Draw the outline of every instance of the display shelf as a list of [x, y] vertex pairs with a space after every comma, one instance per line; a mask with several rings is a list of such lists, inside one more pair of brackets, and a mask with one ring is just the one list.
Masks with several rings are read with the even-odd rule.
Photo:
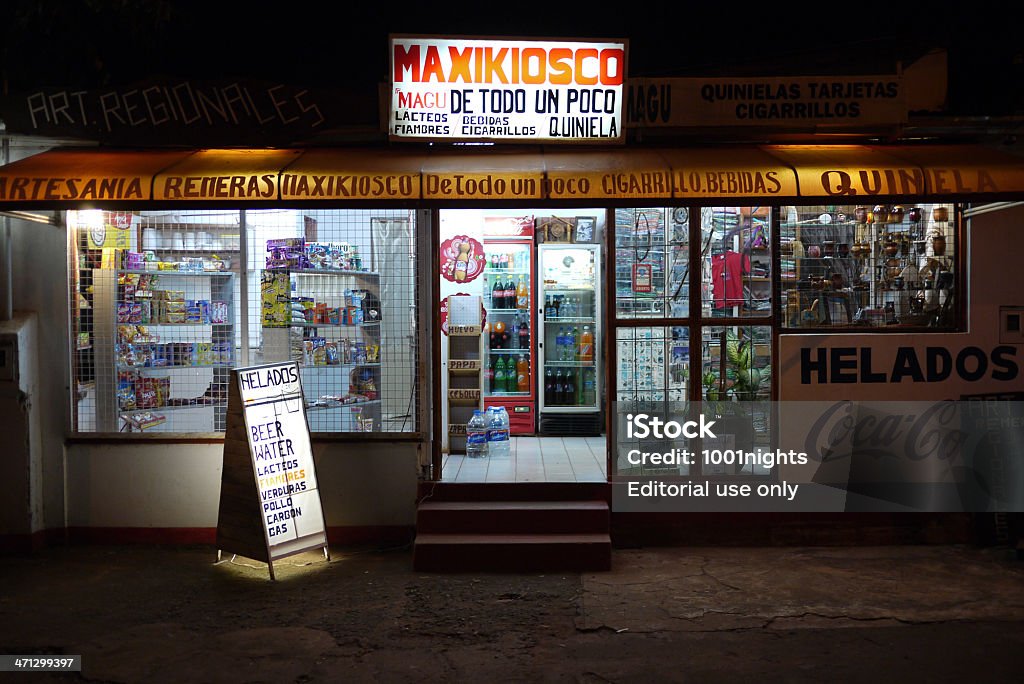
[[488, 314], [504, 315], [519, 314], [524, 314], [528, 311], [526, 309], [518, 308], [486, 308]]
[[[331, 401], [315, 398], [322, 396], [381, 396], [383, 360], [379, 355], [382, 330], [380, 294], [380, 273], [372, 270], [336, 268], [280, 268], [266, 268], [261, 272], [264, 290], [261, 296], [263, 307], [262, 325], [265, 359], [296, 361], [301, 373], [309, 411], [322, 412], [358, 406], [366, 410], [361, 418], [372, 422], [374, 431], [382, 429], [382, 401], [378, 399], [357, 402]], [[337, 363], [313, 363], [322, 359], [318, 351], [311, 355], [310, 340], [321, 339], [328, 350], [340, 340], [375, 346], [374, 361], [343, 360], [358, 358], [337, 346]], [[324, 429], [341, 429], [339, 421], [328, 414], [317, 423]], [[369, 318], [371, 309], [377, 318], [356, 323], [346, 323], [353, 308], [360, 309], [353, 314]], [[309, 317], [317, 316], [320, 320], [308, 320], [294, 308], [304, 301]], [[356, 292], [364, 299], [349, 299]], [[337, 322], [328, 321], [328, 314]]]
[[235, 364], [223, 362], [220, 363], [185, 365], [149, 366], [136, 366], [121, 364], [117, 364], [116, 369], [119, 371], [171, 371], [187, 369], [224, 368], [233, 368]]
[[331, 328], [354, 329], [369, 327], [377, 327], [381, 325], [381, 321], [371, 321], [358, 324], [324, 323], [313, 323], [304, 321], [302, 322], [293, 322], [287, 325], [273, 326], [264, 326], [267, 327], [275, 327], [282, 328], [286, 327], [299, 328]]
[[158, 406], [149, 408], [123, 409], [117, 409], [121, 417], [149, 412], [159, 412], [178, 411], [191, 409], [222, 408], [226, 407], [227, 403], [226, 398], [212, 403], [179, 404]]
[[544, 321], [551, 323], [593, 323], [596, 319], [593, 317], [546, 317]]
[[343, 269], [299, 269], [277, 268], [265, 269], [268, 272], [275, 273], [286, 272], [291, 274], [304, 276], [319, 275], [327, 276], [340, 275], [376, 277], [380, 276], [379, 272], [365, 270]]
[[531, 276], [531, 272], [528, 270], [511, 270], [493, 269], [487, 268], [484, 272], [484, 276], [490, 278], [488, 277], [521, 276], [527, 277]]
[[547, 360], [543, 363], [545, 367], [561, 367], [584, 368], [596, 368], [595, 362], [591, 361], [565, 361]]
[[171, 277], [233, 277], [235, 272], [222, 270], [190, 270], [148, 269], [117, 269], [117, 273], [122, 274], [145, 275], [153, 275]]
[[[226, 388], [233, 363], [226, 361], [225, 350], [230, 350], [232, 359], [237, 352], [234, 336], [235, 273], [231, 271], [172, 271], [100, 268], [92, 270], [94, 297], [94, 352], [98, 368], [105, 367], [107, 371], [97, 373], [96, 396], [96, 429], [100, 432], [117, 432], [126, 411], [121, 411], [119, 399], [126, 391], [137, 395], [151, 389], [141, 384], [160, 378], [169, 383], [163, 396], [202, 395], [186, 404], [139, 409], [134, 411], [168, 411], [184, 408], [205, 410], [206, 414], [200, 418], [186, 420], [187, 428], [167, 422], [162, 429], [181, 431], [218, 432], [226, 425]], [[197, 320], [174, 322], [163, 320], [144, 320], [136, 312], [134, 321], [123, 313], [127, 305], [148, 307], [169, 291], [177, 292], [174, 298], [160, 301], [184, 307], [188, 301], [203, 301], [223, 307], [223, 322]], [[154, 349], [157, 354], [172, 354], [179, 361], [189, 357], [197, 349], [208, 348], [211, 355], [202, 357], [222, 361], [197, 363], [176, 363], [161, 366], [128, 364], [121, 355], [127, 344]], [[172, 287], [147, 287], [137, 298], [123, 281], [127, 275], [157, 277], [159, 283], [170, 282]], [[141, 328], [149, 328], [152, 334], [144, 336], [134, 334]], [[132, 425], [137, 429], [147, 429], [151, 426]]]
[[316, 411], [358, 407], [371, 406], [380, 406], [381, 400], [374, 400], [350, 402], [338, 402], [327, 405], [320, 404], [316, 402], [307, 402], [305, 407], [307, 411]]
[[307, 370], [336, 369], [340, 369], [360, 367], [378, 368], [382, 367], [382, 363], [367, 363], [345, 362], [347, 363], [311, 365], [309, 364], [298, 363], [300, 370]]
[[[482, 298], [478, 296], [448, 297], [449, 319], [447, 342], [448, 349], [446, 373], [447, 377], [447, 391], [445, 395], [448, 428], [447, 439], [449, 453], [466, 453], [466, 425], [474, 409], [483, 409], [484, 337], [482, 333], [482, 322], [479, 318]], [[452, 324], [453, 317], [463, 322]], [[459, 303], [455, 309], [453, 300]]]

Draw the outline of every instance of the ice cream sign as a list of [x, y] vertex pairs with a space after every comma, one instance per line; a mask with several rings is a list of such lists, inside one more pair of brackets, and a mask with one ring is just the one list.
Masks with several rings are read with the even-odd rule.
[[249, 452], [259, 497], [258, 506], [270, 558], [276, 558], [323, 545], [326, 539], [324, 522], [297, 363], [291, 362], [237, 369], [238, 389], [241, 397]]
[[622, 103], [626, 69], [626, 41], [595, 42], [506, 40], [412, 37], [392, 37], [390, 41], [391, 83], [388, 131], [392, 139], [584, 142], [622, 142]]

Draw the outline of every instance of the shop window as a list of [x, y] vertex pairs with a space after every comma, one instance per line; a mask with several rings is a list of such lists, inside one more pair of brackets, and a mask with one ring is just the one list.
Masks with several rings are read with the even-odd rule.
[[403, 432], [416, 430], [417, 382], [415, 239], [412, 218], [409, 211], [117, 211], [69, 211], [70, 298], [74, 341], [74, 430], [87, 433], [216, 433], [225, 431], [228, 387], [232, 367], [290, 360], [299, 362], [312, 432]]
[[701, 311], [703, 317], [771, 317], [771, 215], [769, 207], [708, 207], [701, 210]]
[[[689, 328], [685, 326], [664, 327], [621, 327], [617, 329], [615, 343], [616, 365], [615, 415], [616, 425], [616, 473], [632, 475], [689, 475], [689, 467], [685, 464], [668, 464], [630, 463], [629, 451], [660, 451], [664, 440], [648, 439], [629, 435], [625, 424], [629, 416], [642, 413], [661, 418], [684, 414], [689, 404], [690, 382], [690, 357]], [[679, 448], [685, 448], [690, 442], [682, 437], [672, 443]]]
[[957, 268], [957, 233], [952, 204], [924, 204], [917, 205], [829, 206], [782, 207], [780, 231], [780, 267], [782, 326], [786, 328], [813, 328], [861, 330], [866, 327], [878, 329], [911, 328], [951, 330], [958, 322], [958, 299], [954, 285]]
[[[701, 351], [701, 411], [717, 423], [716, 438], [702, 440], [702, 450], [727, 452], [769, 450], [771, 442], [770, 402], [771, 394], [771, 328], [767, 326], [706, 326], [702, 328]], [[733, 462], [708, 462], [702, 474], [730, 475], [734, 474], [767, 475], [769, 470], [757, 464]]]
[[615, 316], [620, 319], [663, 318], [684, 318], [689, 316], [689, 213], [686, 207], [662, 208], [621, 208], [615, 210], [614, 248], [615, 252]]

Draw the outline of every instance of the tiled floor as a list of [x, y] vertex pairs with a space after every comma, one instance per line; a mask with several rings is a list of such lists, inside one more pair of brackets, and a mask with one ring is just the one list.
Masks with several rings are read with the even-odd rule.
[[513, 437], [509, 455], [502, 457], [487, 456], [479, 458], [445, 454], [442, 469], [442, 482], [602, 482], [606, 480], [606, 437]]

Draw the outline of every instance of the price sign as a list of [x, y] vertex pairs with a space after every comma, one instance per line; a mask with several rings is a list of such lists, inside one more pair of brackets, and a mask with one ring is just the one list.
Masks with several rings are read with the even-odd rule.
[[[327, 547], [325, 526], [297, 363], [292, 362], [237, 369], [230, 389], [220, 513], [218, 520], [218, 548], [269, 562], [273, 578], [272, 560], [312, 549]], [[256, 534], [262, 537], [263, 545], [257, 544]]]

